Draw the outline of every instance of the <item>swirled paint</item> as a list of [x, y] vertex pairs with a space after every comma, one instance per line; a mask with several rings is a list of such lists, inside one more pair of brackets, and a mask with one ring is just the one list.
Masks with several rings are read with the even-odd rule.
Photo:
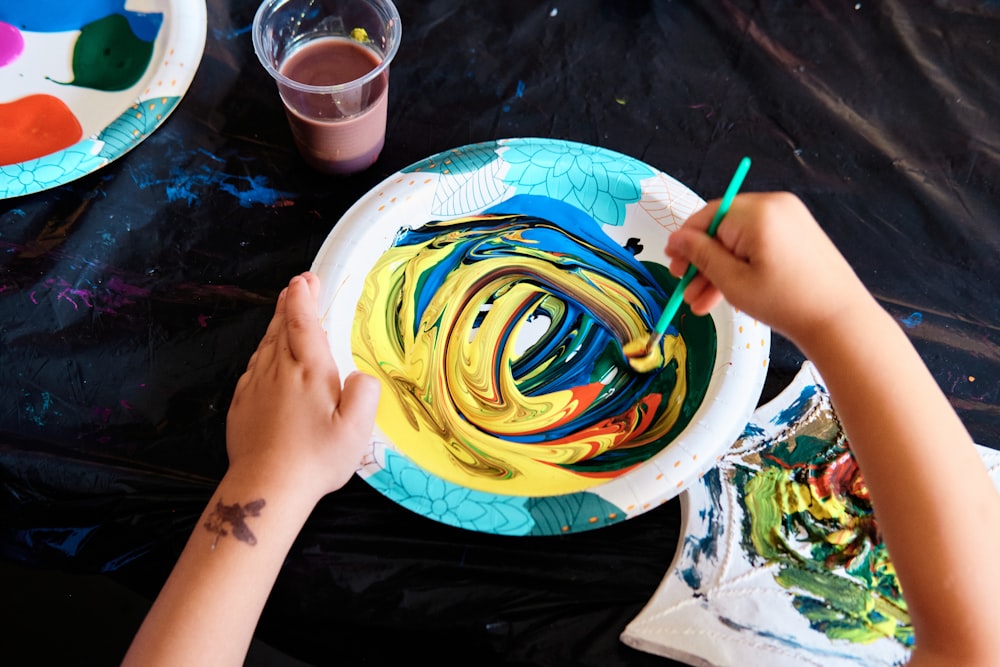
[[663, 449], [690, 420], [706, 391], [715, 357], [715, 334], [711, 319], [680, 315], [680, 328], [668, 330], [670, 356], [657, 371], [645, 374], [631, 372], [621, 346], [648, 333], [667, 299], [670, 279], [659, 265], [645, 265], [610, 239], [589, 216], [572, 206], [545, 197], [519, 196], [479, 215], [434, 221], [402, 231], [368, 274], [356, 309], [351, 346], [358, 368], [379, 378], [384, 386], [377, 424], [401, 452], [436, 476], [472, 489], [511, 495], [540, 496], [574, 493], [628, 472]]
[[807, 432], [780, 443], [767, 455], [761, 457], [761, 469], [755, 473], [740, 469], [735, 480], [747, 511], [746, 546], [774, 567], [776, 582], [795, 592], [794, 607], [818, 630], [832, 638], [867, 643], [886, 637], [910, 648], [914, 642], [913, 631], [902, 590], [885, 545], [880, 536], [863, 476], [843, 437]]

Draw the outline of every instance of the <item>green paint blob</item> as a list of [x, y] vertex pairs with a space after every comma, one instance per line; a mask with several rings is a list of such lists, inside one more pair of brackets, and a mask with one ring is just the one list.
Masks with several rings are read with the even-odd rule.
[[84, 26], [74, 48], [72, 64], [75, 79], [70, 85], [105, 91], [118, 91], [128, 89], [137, 83], [146, 71], [152, 58], [154, 43], [141, 40], [133, 32], [126, 17], [117, 14], [113, 14]]

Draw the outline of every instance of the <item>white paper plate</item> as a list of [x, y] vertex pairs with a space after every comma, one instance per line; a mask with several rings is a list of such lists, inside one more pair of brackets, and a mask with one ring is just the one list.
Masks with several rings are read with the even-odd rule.
[[[34, 193], [65, 184], [99, 169], [136, 146], [167, 118], [190, 86], [203, 54], [207, 27], [205, 0], [46, 0], [34, 2], [5, 2], [0, 5], [0, 136], [18, 120], [31, 122], [32, 128], [0, 140], [0, 199]], [[68, 122], [67, 113], [79, 123], [79, 137], [52, 144], [49, 138]], [[26, 97], [45, 95], [45, 116], [26, 109]], [[62, 120], [54, 120], [55, 108]]]
[[[382, 369], [386, 359], [364, 360], [367, 351], [351, 348], [357, 308], [371, 270], [403, 233], [435, 221], [451, 221], [496, 210], [535, 206], [567, 213], [566, 229], [594, 231], [593, 238], [636, 263], [665, 265], [663, 250], [668, 234], [704, 202], [675, 179], [635, 159], [602, 148], [558, 140], [528, 138], [503, 140], [448, 150], [401, 170], [365, 195], [338, 222], [316, 256], [312, 269], [322, 279], [321, 311], [333, 354], [344, 374], [370, 363]], [[583, 470], [569, 466], [581, 481], [579, 489], [552, 491], [544, 474], [508, 493], [503, 479], [482, 481], [463, 475], [451, 476], [451, 469], [417, 464], [444, 450], [444, 443], [414, 445], [418, 438], [402, 438], [396, 425], [406, 418], [389, 380], [384, 380], [380, 423], [359, 475], [380, 492], [406, 508], [443, 523], [481, 532], [515, 535], [561, 534], [598, 528], [636, 516], [670, 500], [703, 474], [742, 432], [759, 399], [769, 361], [770, 329], [723, 303], [700, 325], [715, 329], [715, 355], [699, 341], [690, 341], [689, 363], [702, 362], [704, 397], [690, 406], [687, 425], [647, 448], [648, 456], [625, 465]], [[655, 276], [662, 288], [644, 326], [651, 327], [674, 284], [663, 284], [664, 269]], [[582, 354], [559, 360], [568, 378]], [[615, 397], [640, 399], [643, 393], [633, 388]], [[449, 392], [469, 393], [469, 385], [447, 387]], [[487, 351], [498, 349], [496, 340], [481, 342]], [[545, 470], [556, 468], [563, 479], [565, 467], [546, 464]], [[392, 442], [387, 429], [405, 442]], [[449, 300], [461, 302], [463, 296], [447, 294]]]

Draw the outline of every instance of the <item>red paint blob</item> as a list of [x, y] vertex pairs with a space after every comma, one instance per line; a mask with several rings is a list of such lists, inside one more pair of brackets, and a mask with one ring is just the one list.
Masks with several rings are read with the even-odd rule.
[[0, 105], [0, 165], [14, 164], [41, 157], [69, 147], [82, 139], [82, 127], [72, 111], [59, 99], [50, 95], [38, 94], [28, 96]]

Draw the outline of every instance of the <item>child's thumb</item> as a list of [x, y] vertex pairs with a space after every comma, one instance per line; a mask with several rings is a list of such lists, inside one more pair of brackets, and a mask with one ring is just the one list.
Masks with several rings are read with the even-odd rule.
[[371, 428], [374, 424], [382, 384], [375, 377], [359, 372], [352, 372], [345, 380], [337, 411], [344, 417], [361, 427]]

